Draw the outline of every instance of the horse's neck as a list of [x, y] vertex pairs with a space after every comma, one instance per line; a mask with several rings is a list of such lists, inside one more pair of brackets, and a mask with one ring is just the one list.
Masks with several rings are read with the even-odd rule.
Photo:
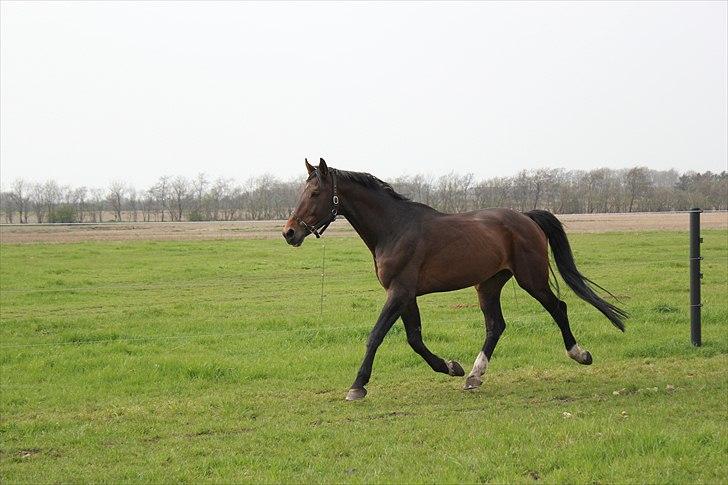
[[377, 247], [382, 245], [395, 238], [404, 229], [404, 225], [412, 220], [415, 215], [411, 206], [405, 201], [397, 200], [386, 194], [360, 186], [356, 183], [348, 182], [340, 187], [341, 213], [349, 222], [372, 252], [375, 253]]

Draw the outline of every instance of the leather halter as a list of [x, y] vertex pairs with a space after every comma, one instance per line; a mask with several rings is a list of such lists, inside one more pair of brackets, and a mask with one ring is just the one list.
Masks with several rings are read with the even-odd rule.
[[[295, 215], [295, 210], [292, 214], [292, 216], [307, 232], [316, 236], [316, 238], [320, 238], [321, 236], [328, 227], [336, 218], [338, 214], [339, 202], [339, 198], [337, 192], [337, 182], [335, 173], [335, 169], [328, 169], [331, 173], [333, 185], [332, 206], [331, 210], [328, 215], [327, 215], [316, 223], [312, 225], [308, 224], [299, 217]], [[318, 175], [318, 170], [316, 172]]]

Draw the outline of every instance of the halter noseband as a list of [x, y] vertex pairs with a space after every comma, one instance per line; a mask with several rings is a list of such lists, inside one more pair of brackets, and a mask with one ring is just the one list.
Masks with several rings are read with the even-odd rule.
[[[338, 214], [339, 202], [339, 198], [337, 194], [337, 182], [335, 173], [335, 169], [328, 169], [331, 173], [333, 185], [332, 207], [330, 213], [315, 224], [311, 225], [308, 224], [299, 217], [295, 215], [295, 211], [290, 215], [309, 233], [313, 234], [319, 239], [321, 236], [328, 227], [336, 218]], [[316, 172], [318, 176], [318, 171], [316, 171]]]

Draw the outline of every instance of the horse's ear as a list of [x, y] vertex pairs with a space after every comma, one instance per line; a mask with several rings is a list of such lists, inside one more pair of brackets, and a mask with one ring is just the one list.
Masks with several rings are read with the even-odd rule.
[[324, 176], [328, 175], [328, 168], [326, 163], [324, 159], [322, 158], [320, 158], [319, 168], [319, 172]]
[[309, 175], [310, 175], [317, 169], [311, 165], [306, 158], [305, 161], [305, 165]]

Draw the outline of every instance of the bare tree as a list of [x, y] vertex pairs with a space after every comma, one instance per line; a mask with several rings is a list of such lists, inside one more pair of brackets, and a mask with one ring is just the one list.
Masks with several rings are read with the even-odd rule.
[[544, 194], [548, 193], [550, 189], [554, 184], [555, 180], [555, 172], [550, 169], [539, 169], [532, 172], [530, 184], [533, 194], [533, 202], [532, 209], [538, 208], [542, 202], [542, 198], [548, 198]]
[[437, 186], [436, 191], [437, 195], [436, 199], [437, 203], [442, 210], [448, 212], [459, 212], [467, 209], [469, 192], [472, 187], [474, 177], [471, 173], [462, 176], [451, 172], [451, 173], [440, 177], [437, 181]]
[[127, 200], [128, 220], [130, 221], [137, 222], [138, 220], [139, 200], [138, 202], [137, 190], [133, 187], [127, 187]]
[[189, 211], [188, 220], [209, 220], [211, 217], [208, 205], [209, 199], [207, 191], [207, 187], [209, 186], [209, 181], [204, 173], [200, 173], [191, 181], [191, 193], [192, 203]]
[[635, 201], [639, 198], [646, 196], [648, 191], [652, 186], [649, 176], [647, 167], [634, 167], [627, 172], [625, 176], [625, 184], [627, 188], [627, 193], [629, 198], [628, 209], [628, 213], [633, 211]]
[[35, 216], [36, 223], [41, 223], [45, 222], [45, 207], [43, 199], [43, 188], [42, 184], [38, 183], [33, 183], [30, 188], [30, 204]]
[[28, 214], [30, 206], [30, 193], [32, 186], [28, 183], [21, 179], [17, 179], [13, 184], [10, 193], [10, 197], [15, 209], [18, 213], [19, 223], [28, 223]]
[[127, 187], [122, 181], [113, 181], [109, 186], [107, 198], [114, 214], [115, 222], [122, 222], [122, 212], [125, 194], [127, 193]]
[[157, 207], [161, 216], [161, 222], [164, 222], [165, 218], [165, 210], [168, 209], [170, 194], [170, 184], [169, 177], [163, 175], [154, 186], [149, 189], [154, 198], [156, 207]]
[[36, 221], [40, 223], [45, 222], [55, 222], [54, 212], [57, 204], [61, 196], [61, 189], [54, 180], [49, 180], [41, 184], [33, 184], [31, 191], [31, 204], [36, 216]]
[[151, 222], [153, 217], [155, 222], [157, 221], [157, 216], [159, 212], [159, 209], [153, 187], [144, 191], [141, 200], [141, 206], [143, 221], [147, 222]]
[[88, 191], [87, 187], [83, 186], [69, 191], [70, 203], [74, 213], [74, 220], [77, 222], [84, 222], [87, 208], [87, 203]]
[[90, 216], [93, 222], [103, 222], [103, 214], [106, 207], [106, 190], [98, 188], [92, 188], [89, 193], [89, 204], [91, 208], [90, 212]]
[[394, 189], [414, 201], [430, 205], [433, 204], [433, 185], [432, 180], [421, 174], [411, 176], [401, 176], [390, 182]]
[[274, 201], [275, 197], [274, 190], [275, 178], [269, 174], [264, 175], [253, 179], [249, 179], [247, 183], [247, 190], [249, 197], [249, 202], [248, 207], [251, 219], [255, 220], [268, 219], [272, 218], [272, 214], [274, 211]]
[[173, 179], [170, 186], [171, 203], [169, 209], [170, 216], [173, 221], [181, 221], [186, 202], [189, 192], [189, 183], [186, 178], [179, 176]]
[[5, 222], [11, 224], [14, 222], [15, 209], [15, 205], [12, 196], [11, 192], [8, 192], [0, 190], [0, 213], [2, 213], [5, 219]]

